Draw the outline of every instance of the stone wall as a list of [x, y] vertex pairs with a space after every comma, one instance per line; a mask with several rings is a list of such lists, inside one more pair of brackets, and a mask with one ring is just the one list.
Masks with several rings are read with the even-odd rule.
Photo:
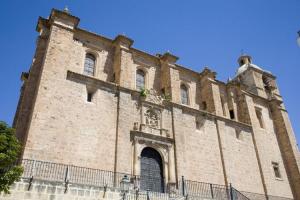
[[[33, 112], [33, 117], [30, 126], [29, 133], [23, 158], [42, 160], [47, 160], [60, 163], [73, 164], [81, 166], [88, 166], [96, 168], [100, 167], [107, 170], [113, 170], [114, 162], [113, 158], [115, 146], [116, 115], [117, 97], [116, 99], [115, 92], [106, 88], [102, 89], [98, 88], [92, 80], [83, 83], [78, 81], [73, 81], [67, 80], [67, 70], [70, 69], [82, 73], [82, 57], [77, 55], [82, 55], [84, 51], [73, 39], [73, 34], [67, 30], [53, 26], [50, 35], [50, 41], [44, 64], [44, 67], [38, 91], [36, 103]], [[94, 90], [92, 102], [87, 102], [87, 90]]]
[[[292, 197], [289, 183], [283, 162], [277, 140], [272, 119], [271, 118], [269, 108], [266, 104], [258, 100], [252, 100], [249, 96], [247, 102], [248, 106], [252, 125], [260, 161], [264, 180], [268, 194], [268, 195]], [[255, 108], [260, 108], [261, 110], [264, 122], [264, 128], [261, 127], [258, 120], [255, 110]], [[275, 178], [272, 162], [279, 163], [279, 169], [281, 174], [281, 178]], [[282, 188], [279, 191], [278, 188]]]
[[[24, 200], [28, 199], [35, 200], [105, 200], [119, 200], [124, 198], [124, 192], [119, 189], [115, 189], [107, 187], [99, 187], [84, 185], [73, 184], [65, 185], [65, 183], [57, 182], [53, 182], [38, 180], [34, 180], [30, 183], [29, 179], [22, 179], [22, 180], [13, 184], [10, 188], [10, 194], [0, 194], [0, 200]], [[148, 195], [151, 200], [167, 200], [184, 199], [184, 197], [180, 195], [161, 194], [149, 192]], [[147, 192], [142, 192], [136, 193], [132, 191], [125, 195], [125, 200], [147, 200]], [[255, 193], [243, 192], [241, 193], [251, 200], [266, 200], [265, 195]], [[289, 198], [275, 196], [267, 196], [271, 200], [293, 200]], [[197, 197], [198, 199], [208, 199], [206, 198]]]
[[[34, 180], [30, 185], [29, 180], [25, 179], [15, 183], [10, 187], [11, 194], [4, 194], [0, 195], [0, 200], [23, 200], [27, 199], [38, 200], [93, 200], [107, 199], [112, 200], [117, 200], [121, 199], [123, 194], [120, 190], [112, 189], [113, 188], [96, 187], [84, 185], [69, 185], [67, 188], [64, 183]], [[145, 197], [140, 199], [146, 199]]]
[[[192, 114], [185, 109], [178, 109], [178, 108], [173, 111], [175, 121], [174, 126], [176, 143], [177, 161], [177, 171], [179, 177], [183, 176], [187, 179], [197, 181], [208, 182], [218, 184], [225, 184], [224, 179], [219, 147], [218, 142], [218, 138], [216, 128], [214, 121], [203, 116], [199, 113]], [[202, 124], [199, 130], [196, 129], [196, 119]]]

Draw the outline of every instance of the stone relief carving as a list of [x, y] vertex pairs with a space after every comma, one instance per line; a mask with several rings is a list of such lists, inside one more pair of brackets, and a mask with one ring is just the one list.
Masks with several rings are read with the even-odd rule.
[[147, 101], [157, 104], [162, 105], [164, 100], [164, 98], [159, 94], [158, 93], [156, 90], [152, 89], [151, 88], [148, 92], [146, 99]]
[[160, 128], [160, 113], [156, 110], [152, 108], [147, 109], [144, 115], [145, 117], [145, 121], [146, 125], [152, 128]]

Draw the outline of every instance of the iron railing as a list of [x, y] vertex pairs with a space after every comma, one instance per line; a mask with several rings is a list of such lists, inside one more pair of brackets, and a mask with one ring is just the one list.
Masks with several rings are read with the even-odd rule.
[[179, 187], [178, 190], [179, 194], [183, 196], [187, 199], [212, 199], [229, 200], [227, 199], [234, 200], [248, 200], [248, 198], [230, 185], [229, 187], [223, 185], [207, 183], [188, 180], [185, 180], [183, 176], [182, 178], [178, 183]]
[[[152, 192], [148, 191], [140, 191], [136, 190], [138, 191], [125, 193], [124, 192], [122, 200], [170, 200], [170, 195], [167, 193]], [[173, 200], [175, 200], [175, 199], [174, 197]], [[178, 199], [176, 199], [176, 200], [180, 200]]]
[[139, 186], [139, 177], [124, 173], [117, 173], [109, 171], [102, 170], [75, 166], [48, 162], [24, 159], [22, 163], [24, 170], [22, 177], [24, 178], [53, 181], [69, 183], [74, 184], [79, 184], [95, 186], [102, 187], [121, 188], [121, 181], [124, 176], [126, 176], [130, 178], [131, 183], [133, 183], [133, 187], [138, 188]]
[[154, 200], [158, 199], [163, 200], [174, 199], [195, 200], [199, 199], [242, 200], [248, 200], [249, 198], [234, 188], [230, 185], [229, 187], [222, 185], [200, 182], [189, 180], [185, 180], [183, 176], [178, 182], [178, 186], [176, 190], [167, 190], [163, 193], [148, 191], [144, 191], [140, 190], [140, 177], [130, 174], [122, 173], [118, 173], [102, 170], [55, 163], [35, 160], [23, 159], [22, 164], [24, 170], [22, 178], [33, 180], [33, 179], [40, 180], [61, 182], [67, 184], [78, 184], [102, 187], [107, 187], [115, 189], [120, 189], [122, 192], [122, 186], [121, 181], [126, 175], [129, 179], [131, 185], [126, 194], [124, 192], [124, 199], [133, 200]]
[[243, 194], [234, 188], [230, 185], [230, 194], [231, 200], [248, 200], [250, 199]]
[[[266, 200], [266, 195], [262, 194], [249, 192], [241, 191], [239, 192], [246, 196], [250, 199], [261, 200]], [[271, 195], [269, 195], [267, 196], [268, 200], [293, 200], [293, 198], [284, 197], [280, 196], [282, 197]]]
[[184, 180], [184, 177], [182, 177], [182, 178], [179, 182], [179, 188], [178, 192], [182, 193], [181, 194], [181, 195], [191, 197], [196, 197], [222, 199], [228, 199], [228, 192], [226, 186], [222, 185], [213, 184], [201, 182], [194, 181], [188, 180]]

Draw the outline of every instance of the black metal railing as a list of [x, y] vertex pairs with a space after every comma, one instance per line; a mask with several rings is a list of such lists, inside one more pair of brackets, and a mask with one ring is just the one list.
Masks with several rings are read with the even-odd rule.
[[228, 197], [228, 192], [226, 186], [222, 185], [213, 184], [201, 182], [194, 181], [188, 180], [184, 180], [183, 176], [179, 183], [178, 182], [179, 187], [178, 192], [182, 193], [181, 194], [181, 195], [191, 197], [197, 197], [217, 199], [223, 199]]
[[223, 185], [207, 183], [188, 180], [185, 180], [183, 176], [180, 181], [178, 183], [179, 186], [178, 191], [180, 194], [188, 199], [199, 199], [203, 198], [208, 199], [217, 199], [244, 200], [248, 200], [248, 198], [230, 185], [229, 187]]
[[133, 200], [153, 200], [158, 199], [162, 200], [174, 199], [180, 199], [191, 200], [202, 199], [239, 200], [248, 200], [248, 198], [230, 185], [229, 187], [222, 185], [200, 182], [189, 180], [185, 180], [183, 176], [178, 182], [178, 189], [170, 191], [168, 190], [163, 193], [148, 191], [144, 191], [140, 190], [140, 177], [131, 174], [121, 173], [114, 173], [114, 172], [96, 169], [80, 167], [71, 165], [62, 164], [33, 160], [25, 159], [21, 161], [24, 168], [24, 170], [22, 177], [30, 180], [30, 184], [33, 179], [39, 180], [52, 181], [65, 183], [67, 191], [67, 184], [78, 184], [102, 187], [107, 187], [122, 190], [122, 180], [125, 176], [129, 178], [131, 187], [128, 190], [123, 199]]
[[[152, 192], [148, 191], [136, 191], [134, 192], [124, 193], [122, 200], [169, 200], [170, 198], [169, 194], [167, 193]], [[176, 199], [174, 198], [173, 198], [174, 200]]]
[[291, 198], [286, 197], [269, 195], [268, 194], [267, 198], [265, 194], [262, 194], [250, 192], [241, 191], [239, 192], [246, 196], [250, 199], [260, 200], [264, 200], [268, 198], [268, 200], [293, 200], [292, 196]]
[[133, 183], [133, 187], [139, 187], [139, 177], [124, 173], [116, 173], [109, 171], [102, 170], [75, 166], [48, 162], [24, 159], [22, 162], [22, 166], [24, 167], [24, 171], [22, 177], [24, 178], [53, 181], [69, 183], [76, 184], [81, 184], [94, 186], [105, 187], [117, 188], [121, 188], [121, 181], [124, 176], [129, 177], [131, 182]]
[[248, 200], [250, 199], [243, 194], [234, 188], [230, 185], [230, 192], [231, 200]]

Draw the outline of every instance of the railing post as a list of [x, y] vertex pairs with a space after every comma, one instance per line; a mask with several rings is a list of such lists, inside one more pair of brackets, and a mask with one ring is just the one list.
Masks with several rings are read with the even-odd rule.
[[134, 192], [136, 192], [135, 200], [138, 200], [139, 193], [139, 189], [138, 189]]
[[116, 176], [116, 172], [113, 172], [113, 187], [116, 187], [116, 181], [117, 183]]
[[36, 168], [36, 160], [33, 160], [33, 165], [31, 171], [31, 176], [32, 178], [35, 174]]
[[230, 185], [230, 200], [231, 200], [235, 199], [233, 197], [233, 190], [231, 182]]
[[149, 193], [149, 189], [147, 189], [147, 194], [146, 192], [147, 198], [147, 200], [150, 200]]
[[182, 176], [182, 195], [185, 196], [185, 183], [184, 176]]
[[213, 187], [211, 183], [210, 184], [211, 197], [214, 198]]
[[65, 174], [65, 180], [64, 178], [65, 185], [65, 189], [64, 193], [67, 193], [68, 189], [69, 181], [69, 166], [67, 166]]
[[33, 180], [35, 173], [36, 168], [35, 170], [36, 166], [36, 160], [33, 160], [33, 164], [31, 170], [31, 174], [28, 187], [28, 191], [29, 191], [32, 185]]
[[104, 187], [103, 198], [105, 198], [107, 189], [107, 183]]

